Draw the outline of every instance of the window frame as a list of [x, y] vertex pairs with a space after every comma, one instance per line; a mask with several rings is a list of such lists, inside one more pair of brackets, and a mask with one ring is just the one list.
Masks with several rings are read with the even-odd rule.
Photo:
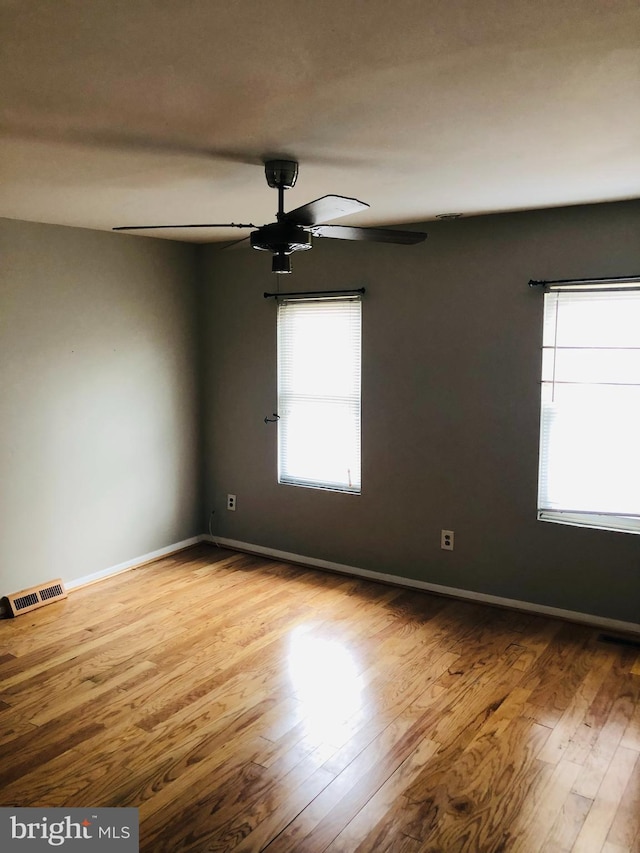
[[[589, 293], [607, 293], [618, 294], [622, 291], [634, 294], [633, 299], [640, 301], [640, 277], [626, 277], [612, 280], [601, 279], [551, 282], [530, 282], [531, 285], [545, 284], [544, 324], [542, 348], [543, 352], [542, 364], [537, 507], [537, 520], [587, 528], [640, 534], [640, 507], [633, 506], [632, 512], [609, 511], [604, 501], [598, 509], [586, 506], [590, 501], [586, 498], [582, 507], [559, 506], [560, 500], [544, 500], [550, 493], [543, 483], [548, 473], [551, 438], [549, 438], [553, 416], [556, 361], [559, 351], [573, 348], [557, 344], [558, 317], [556, 312], [553, 344], [549, 344], [549, 314], [560, 307], [563, 294], [573, 294], [565, 299], [565, 304], [570, 301], [579, 304], [581, 291], [587, 298]], [[640, 380], [599, 382], [596, 378], [589, 377], [587, 381], [569, 380], [563, 384], [586, 386], [587, 390], [603, 384], [617, 385], [640, 390]], [[572, 347], [594, 353], [601, 347], [588, 346]], [[634, 346], [612, 347], [630, 351], [639, 348]], [[549, 359], [552, 364], [552, 379], [549, 378]], [[615, 438], [616, 436], [604, 435], [603, 440]], [[551, 402], [547, 399], [551, 390]], [[610, 410], [616, 413], [619, 409]], [[545, 505], [553, 503], [557, 506]]]
[[[277, 484], [357, 495], [362, 493], [361, 470], [361, 419], [362, 299], [359, 291], [323, 295], [319, 293], [285, 295], [278, 298], [277, 335], [277, 389], [278, 433]], [[297, 347], [298, 355], [309, 360], [309, 354], [296, 338], [290, 324], [301, 318], [309, 321], [316, 305], [321, 323], [323, 311], [328, 318], [348, 303], [349, 307], [342, 312], [343, 329], [340, 349], [343, 357], [347, 355], [352, 358], [347, 371], [349, 390], [339, 389], [330, 394], [300, 394], [292, 387], [301, 380], [295, 373], [293, 348]], [[332, 475], [325, 469], [324, 476], [318, 475], [321, 451], [315, 461], [316, 472], [312, 474], [314, 463], [307, 460], [301, 463], [300, 449], [305, 442], [295, 438], [300, 435], [300, 423], [306, 419], [308, 433], [321, 449], [323, 438], [332, 439], [318, 430], [318, 424], [323, 422], [322, 418], [308, 419], [315, 406], [316, 413], [324, 412], [331, 427], [331, 409], [337, 418], [347, 422], [346, 446], [342, 447], [345, 459], [353, 463], [341, 472], [343, 477]], [[305, 474], [299, 465], [308, 463]], [[333, 441], [338, 440], [338, 429]], [[318, 384], [318, 371], [314, 383]]]

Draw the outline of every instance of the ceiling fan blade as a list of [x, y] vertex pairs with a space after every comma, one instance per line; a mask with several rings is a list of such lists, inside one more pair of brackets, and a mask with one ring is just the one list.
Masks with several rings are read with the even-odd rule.
[[191, 228], [256, 228], [260, 227], [253, 224], [223, 223], [217, 223], [213, 224], [190, 224], [168, 225], [148, 225], [126, 226], [121, 226], [112, 228], [113, 231], [126, 231], [141, 230], [164, 229]]
[[284, 221], [303, 226], [310, 226], [367, 209], [369, 205], [356, 199], [333, 195], [327, 195], [288, 212], [284, 216]]
[[318, 225], [308, 229], [314, 236], [349, 240], [383, 242], [401, 244], [415, 244], [423, 241], [428, 237], [425, 232], [388, 229], [325, 225]]

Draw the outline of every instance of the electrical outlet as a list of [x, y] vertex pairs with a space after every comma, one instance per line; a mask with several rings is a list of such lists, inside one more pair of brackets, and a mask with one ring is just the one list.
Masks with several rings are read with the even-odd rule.
[[232, 511], [236, 511], [236, 495], [231, 494], [227, 494], [227, 510]]
[[441, 549], [445, 550], [454, 551], [454, 531], [450, 530], [446, 530], [442, 529], [441, 532]]

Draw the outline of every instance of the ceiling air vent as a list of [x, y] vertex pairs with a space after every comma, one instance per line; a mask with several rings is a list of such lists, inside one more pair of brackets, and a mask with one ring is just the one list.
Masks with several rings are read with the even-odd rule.
[[3, 603], [7, 605], [9, 616], [17, 616], [21, 614], [44, 606], [55, 601], [68, 597], [61, 578], [36, 586], [22, 590], [7, 596]]

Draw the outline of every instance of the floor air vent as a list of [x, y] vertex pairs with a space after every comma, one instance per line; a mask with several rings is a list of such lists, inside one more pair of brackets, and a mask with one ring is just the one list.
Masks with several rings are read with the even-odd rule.
[[3, 603], [7, 605], [8, 615], [14, 617], [26, 612], [42, 607], [54, 601], [60, 600], [68, 596], [61, 579], [57, 579], [46, 583], [23, 590], [7, 596]]
[[639, 648], [640, 650], [640, 638], [606, 634], [600, 634], [598, 637], [598, 641], [606, 643], [632, 647]]

